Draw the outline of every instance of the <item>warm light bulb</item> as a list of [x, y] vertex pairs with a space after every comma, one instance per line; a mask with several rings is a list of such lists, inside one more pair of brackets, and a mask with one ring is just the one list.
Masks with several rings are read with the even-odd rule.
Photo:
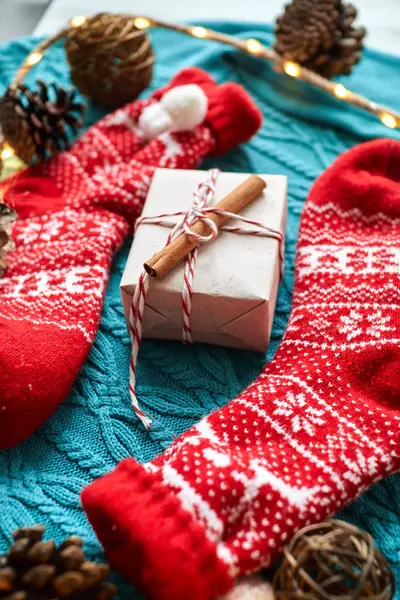
[[392, 129], [396, 128], [398, 124], [396, 118], [392, 115], [388, 113], [383, 113], [380, 118], [381, 118], [382, 123], [387, 127]]
[[288, 61], [284, 63], [284, 69], [287, 74], [293, 77], [297, 77], [300, 75], [301, 71], [300, 67], [297, 63], [289, 61]]
[[147, 18], [143, 17], [136, 17], [134, 20], [134, 26], [138, 29], [144, 29], [149, 28], [151, 24], [149, 20]]
[[206, 28], [200, 26], [196, 26], [191, 29], [192, 36], [193, 35], [199, 38], [203, 38], [207, 37], [208, 33]]
[[336, 84], [334, 88], [334, 92], [335, 96], [341, 99], [343, 99], [347, 97], [348, 95], [348, 91], [343, 85], [339, 83], [340, 84]]
[[12, 147], [5, 143], [1, 152], [1, 159], [4, 160], [5, 160], [13, 156], [15, 153]]
[[83, 25], [86, 21], [87, 20], [85, 16], [83, 15], [77, 15], [79, 16], [74, 16], [71, 20], [71, 26], [74, 27], [79, 27]]
[[261, 51], [262, 47], [261, 43], [258, 40], [254, 39], [248, 39], [246, 43], [247, 50], [253, 54], [257, 54]]
[[36, 64], [42, 59], [43, 55], [39, 52], [33, 52], [33, 53], [29, 55], [26, 61], [26, 63], [30, 66], [32, 66]]

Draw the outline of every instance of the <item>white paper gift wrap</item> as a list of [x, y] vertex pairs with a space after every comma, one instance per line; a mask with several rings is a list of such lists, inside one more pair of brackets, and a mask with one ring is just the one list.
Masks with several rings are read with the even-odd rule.
[[[194, 279], [191, 318], [192, 337], [194, 341], [265, 352], [269, 343], [280, 277], [279, 241], [262, 236], [221, 231], [215, 240], [200, 246]], [[182, 339], [182, 292], [184, 265], [184, 261], [163, 278], [151, 280], [144, 313], [143, 338]], [[193, 194], [199, 183], [206, 179], [208, 173], [200, 171], [158, 169], [154, 176], [142, 214], [149, 216], [188, 210], [193, 202]], [[142, 223], [137, 230], [121, 283], [121, 290], [126, 319], [128, 324], [131, 301], [144, 263], [164, 247], [170, 229], [159, 225]], [[268, 183], [264, 192], [241, 213], [245, 217], [259, 222], [268, 227], [285, 232], [287, 197], [287, 180], [285, 176], [269, 175], [259, 175]], [[221, 173], [217, 179], [214, 204], [248, 178], [248, 174], [230, 173]], [[239, 225], [247, 229], [255, 227], [231, 219], [226, 225]]]

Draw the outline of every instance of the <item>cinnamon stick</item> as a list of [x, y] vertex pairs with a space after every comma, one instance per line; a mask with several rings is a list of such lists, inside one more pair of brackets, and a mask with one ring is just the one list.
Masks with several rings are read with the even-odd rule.
[[[143, 264], [147, 273], [154, 277], [161, 277], [168, 273], [176, 264], [190, 253], [198, 244], [198, 242], [184, 233], [182, 234]], [[216, 205], [218, 209], [229, 212], [239, 214], [244, 208], [258, 197], [266, 187], [266, 183], [263, 179], [256, 175], [252, 175], [231, 192]], [[215, 222], [218, 228], [225, 224], [229, 217], [216, 213], [210, 212], [205, 215], [210, 219]], [[208, 233], [208, 226], [202, 221], [196, 221], [190, 229], [197, 234], [204, 235]]]

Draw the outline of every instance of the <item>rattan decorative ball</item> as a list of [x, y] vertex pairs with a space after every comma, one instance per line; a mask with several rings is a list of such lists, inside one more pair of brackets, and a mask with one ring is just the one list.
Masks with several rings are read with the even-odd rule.
[[284, 551], [284, 558], [274, 578], [273, 584], [277, 598], [295, 600], [364, 600], [368, 599], [379, 600], [390, 600], [394, 593], [394, 577], [388, 562], [375, 546], [373, 539], [370, 535], [354, 526], [339, 520], [331, 520], [320, 524], [312, 525], [299, 531]]
[[86, 20], [81, 26], [69, 30], [65, 42], [66, 51], [71, 70], [72, 80], [81, 93], [100, 105], [107, 108], [118, 108], [136, 99], [141, 92], [149, 86], [152, 78], [154, 56], [149, 37], [146, 30], [135, 28], [133, 17], [116, 14], [100, 14]]

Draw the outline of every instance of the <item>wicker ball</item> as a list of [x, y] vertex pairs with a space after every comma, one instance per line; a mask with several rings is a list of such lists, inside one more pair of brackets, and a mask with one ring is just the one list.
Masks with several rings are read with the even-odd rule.
[[71, 70], [71, 76], [74, 83], [81, 93], [100, 105], [107, 108], [118, 108], [136, 99], [141, 92], [150, 85], [152, 77], [154, 56], [147, 31], [135, 27], [133, 17], [115, 14], [100, 14], [86, 20], [81, 26], [70, 29], [66, 38], [66, 51]]
[[290, 544], [284, 551], [284, 558], [274, 578], [273, 584], [277, 598], [311, 600], [350, 600], [354, 599], [361, 600], [369, 599], [380, 600], [390, 600], [394, 593], [394, 576], [387, 561], [375, 546], [373, 539], [370, 535], [347, 523], [337, 520], [331, 520], [320, 524], [308, 526], [297, 533]]

